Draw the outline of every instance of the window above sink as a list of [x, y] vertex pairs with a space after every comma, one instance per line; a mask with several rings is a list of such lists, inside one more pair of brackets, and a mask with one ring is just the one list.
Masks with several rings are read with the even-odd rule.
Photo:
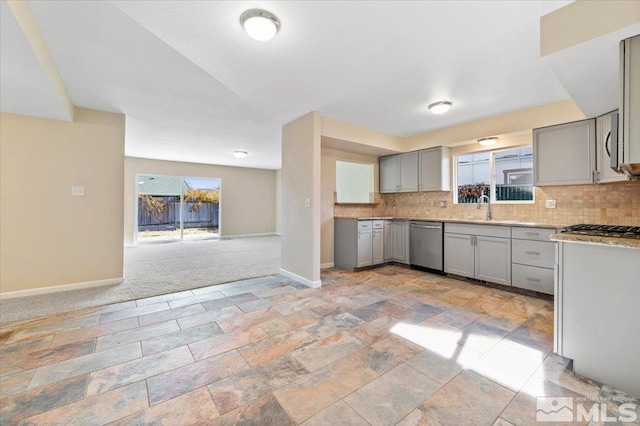
[[530, 203], [534, 201], [533, 180], [532, 176], [533, 168], [533, 155], [531, 146], [520, 147], [461, 154], [455, 157], [455, 164], [454, 175], [457, 196], [454, 196], [454, 203], [477, 203], [479, 198], [483, 195], [490, 196], [491, 202], [502, 203]]

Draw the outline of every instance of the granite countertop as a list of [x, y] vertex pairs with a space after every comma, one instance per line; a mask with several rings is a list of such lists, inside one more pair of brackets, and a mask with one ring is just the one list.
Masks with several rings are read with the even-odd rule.
[[402, 220], [413, 221], [436, 222], [450, 223], [473, 224], [485, 225], [504, 226], [533, 227], [540, 228], [550, 228], [554, 229], [563, 228], [565, 225], [543, 223], [525, 222], [509, 220], [490, 220], [490, 221], [479, 219], [449, 218], [417, 218], [395, 217], [356, 217], [336, 216], [335, 219], [369, 220]]
[[598, 236], [594, 236], [574, 234], [566, 234], [555, 234], [549, 237], [552, 241], [587, 244], [610, 246], [620, 247], [625, 248], [640, 249], [640, 239], [634, 238], [614, 237]]

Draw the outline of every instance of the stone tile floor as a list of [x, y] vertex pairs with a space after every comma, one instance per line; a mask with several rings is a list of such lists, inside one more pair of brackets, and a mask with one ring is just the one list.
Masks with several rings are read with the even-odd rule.
[[[536, 396], [571, 396], [585, 401], [622, 395], [619, 391], [572, 374], [570, 361], [552, 354], [553, 304], [548, 301], [395, 266], [355, 273], [327, 270], [322, 274], [323, 288], [312, 290], [280, 276], [253, 279], [66, 313], [48, 317], [3, 324], [0, 328], [0, 424], [118, 424], [133, 424], [388, 425], [505, 425], [536, 424]], [[608, 415], [618, 416], [619, 402], [609, 401]]]

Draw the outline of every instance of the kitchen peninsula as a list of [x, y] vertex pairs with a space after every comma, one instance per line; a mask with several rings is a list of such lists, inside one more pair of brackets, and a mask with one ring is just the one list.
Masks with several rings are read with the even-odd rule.
[[640, 398], [640, 328], [640, 311], [637, 304], [640, 299], [640, 239], [584, 236], [580, 235], [559, 234], [550, 237], [558, 243], [557, 267], [558, 273], [555, 292], [554, 333], [554, 352], [572, 359], [575, 373], [618, 388]]

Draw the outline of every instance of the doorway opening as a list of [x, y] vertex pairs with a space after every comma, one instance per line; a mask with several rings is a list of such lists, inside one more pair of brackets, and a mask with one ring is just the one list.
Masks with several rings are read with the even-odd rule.
[[136, 176], [137, 200], [136, 210], [137, 222], [135, 242], [163, 242], [213, 238], [219, 238], [220, 188], [220, 179], [166, 176], [162, 175], [140, 174]]

